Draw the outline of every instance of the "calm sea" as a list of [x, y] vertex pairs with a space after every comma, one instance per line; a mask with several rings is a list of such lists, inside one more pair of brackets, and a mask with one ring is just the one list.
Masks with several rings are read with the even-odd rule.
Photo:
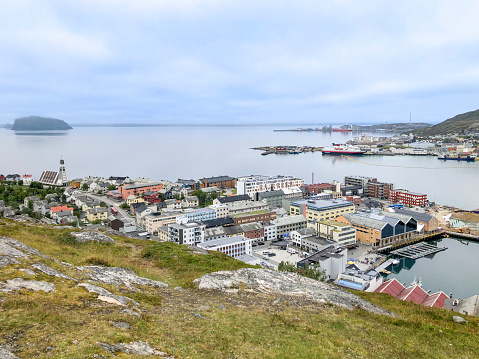
[[282, 126], [166, 126], [162, 127], [117, 128], [113, 127], [79, 127], [59, 135], [54, 134], [38, 135], [16, 135], [13, 131], [0, 129], [0, 173], [33, 174], [37, 180], [43, 170], [57, 170], [60, 157], [64, 159], [69, 179], [88, 175], [109, 176], [149, 177], [155, 180], [162, 179], [176, 180], [180, 178], [195, 179], [219, 175], [241, 176], [251, 174], [275, 175], [279, 174], [292, 175], [305, 179], [305, 183], [311, 183], [313, 172], [315, 182], [343, 181], [345, 175], [360, 175], [377, 177], [379, 181], [393, 182], [396, 188], [404, 188], [417, 192], [427, 193], [430, 200], [466, 209], [479, 208], [479, 164], [443, 162], [431, 157], [391, 156], [370, 156], [359, 159], [371, 165], [353, 162], [348, 159], [334, 156], [322, 156], [320, 152], [291, 155], [275, 155], [261, 156], [261, 152], [249, 149], [256, 146], [274, 145], [323, 146], [347, 141], [354, 136], [350, 133], [295, 132], [276, 132], [272, 130], [289, 128]]

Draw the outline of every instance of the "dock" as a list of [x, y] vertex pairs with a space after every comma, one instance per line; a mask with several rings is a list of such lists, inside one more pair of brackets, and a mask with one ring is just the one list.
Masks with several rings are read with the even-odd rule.
[[448, 247], [438, 247], [430, 244], [426, 242], [422, 242], [417, 244], [412, 245], [389, 252], [392, 254], [408, 258], [415, 260], [422, 257], [442, 251], [446, 250]]
[[393, 264], [393, 259], [388, 259], [375, 268], [374, 268], [377, 272], [381, 272]]

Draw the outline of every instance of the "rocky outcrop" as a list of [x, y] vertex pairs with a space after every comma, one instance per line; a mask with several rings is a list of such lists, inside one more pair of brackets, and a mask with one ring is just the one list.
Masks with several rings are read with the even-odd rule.
[[153, 348], [147, 343], [140, 341], [136, 341], [138, 342], [133, 342], [129, 344], [119, 343], [121, 344], [113, 344], [113, 345], [106, 343], [98, 342], [97, 344], [110, 353], [114, 355], [117, 352], [123, 352], [129, 354], [145, 356], [153, 355], [172, 358], [166, 353]]
[[7, 292], [7, 293], [22, 289], [24, 288], [32, 290], [37, 291], [41, 290], [48, 293], [52, 293], [57, 288], [52, 283], [44, 282], [46, 281], [25, 280], [21, 278], [16, 278], [9, 280], [4, 281], [6, 282], [0, 282], [0, 292]]
[[16, 264], [20, 263], [19, 261], [14, 258], [13, 257], [4, 255], [5, 256], [0, 256], [0, 269], [4, 267], [12, 264]]
[[0, 237], [0, 255], [6, 255], [11, 257], [24, 258], [29, 257], [29, 255], [37, 255], [42, 257], [47, 258], [46, 256], [42, 254], [37, 250], [22, 243], [14, 239], [6, 237]]
[[116, 295], [105, 289], [88, 283], [81, 283], [77, 286], [83, 287], [90, 292], [99, 294], [98, 299], [115, 305], [121, 305], [126, 306], [130, 302], [135, 305], [139, 305], [138, 302], [130, 298], [118, 295]]
[[70, 280], [77, 281], [77, 280], [62, 273], [42, 263], [36, 263], [30, 266], [48, 275]]
[[202, 290], [217, 289], [237, 288], [243, 285], [249, 288], [262, 292], [273, 292], [281, 295], [296, 296], [303, 296], [320, 303], [329, 303], [352, 310], [352, 309], [359, 308], [378, 314], [394, 316], [392, 313], [372, 304], [371, 303], [335, 286], [292, 273], [272, 271], [273, 270], [244, 268], [233, 271], [223, 271], [206, 274], [194, 281]]
[[114, 240], [105, 234], [93, 231], [85, 231], [81, 232], [71, 232], [70, 234], [75, 237], [78, 242], [82, 242], [95, 241], [101, 243], [114, 243]]
[[20, 359], [20, 358], [12, 353], [6, 346], [0, 345], [0, 358], [5, 359]]
[[88, 266], [77, 267], [77, 269], [85, 272], [88, 277], [93, 280], [99, 282], [116, 285], [125, 285], [129, 287], [131, 283], [135, 284], [153, 286], [159, 288], [165, 288], [169, 286], [165, 283], [137, 276], [134, 271], [128, 268], [116, 267]]

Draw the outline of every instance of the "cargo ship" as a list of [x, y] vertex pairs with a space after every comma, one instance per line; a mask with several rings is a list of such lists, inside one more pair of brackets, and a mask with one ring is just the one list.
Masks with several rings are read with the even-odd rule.
[[477, 157], [469, 156], [463, 156], [465, 157], [457, 156], [449, 156], [446, 155], [442, 156], [438, 156], [439, 161], [440, 160], [445, 160], [443, 161], [450, 160], [461, 161], [470, 162], [474, 162], [478, 160], [478, 158]]
[[334, 144], [333, 142], [332, 146], [327, 146], [322, 149], [322, 154], [333, 155], [362, 155], [366, 152], [355, 146], [350, 146], [343, 144]]

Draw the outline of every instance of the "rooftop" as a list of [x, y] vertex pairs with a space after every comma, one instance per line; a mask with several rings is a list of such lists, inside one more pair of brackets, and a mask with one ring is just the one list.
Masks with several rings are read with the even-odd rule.
[[213, 240], [198, 244], [198, 246], [206, 249], [211, 248], [217, 247], [218, 246], [229, 245], [244, 242], [251, 241], [251, 239], [246, 238], [242, 236], [234, 236], [230, 237], [224, 238]]

